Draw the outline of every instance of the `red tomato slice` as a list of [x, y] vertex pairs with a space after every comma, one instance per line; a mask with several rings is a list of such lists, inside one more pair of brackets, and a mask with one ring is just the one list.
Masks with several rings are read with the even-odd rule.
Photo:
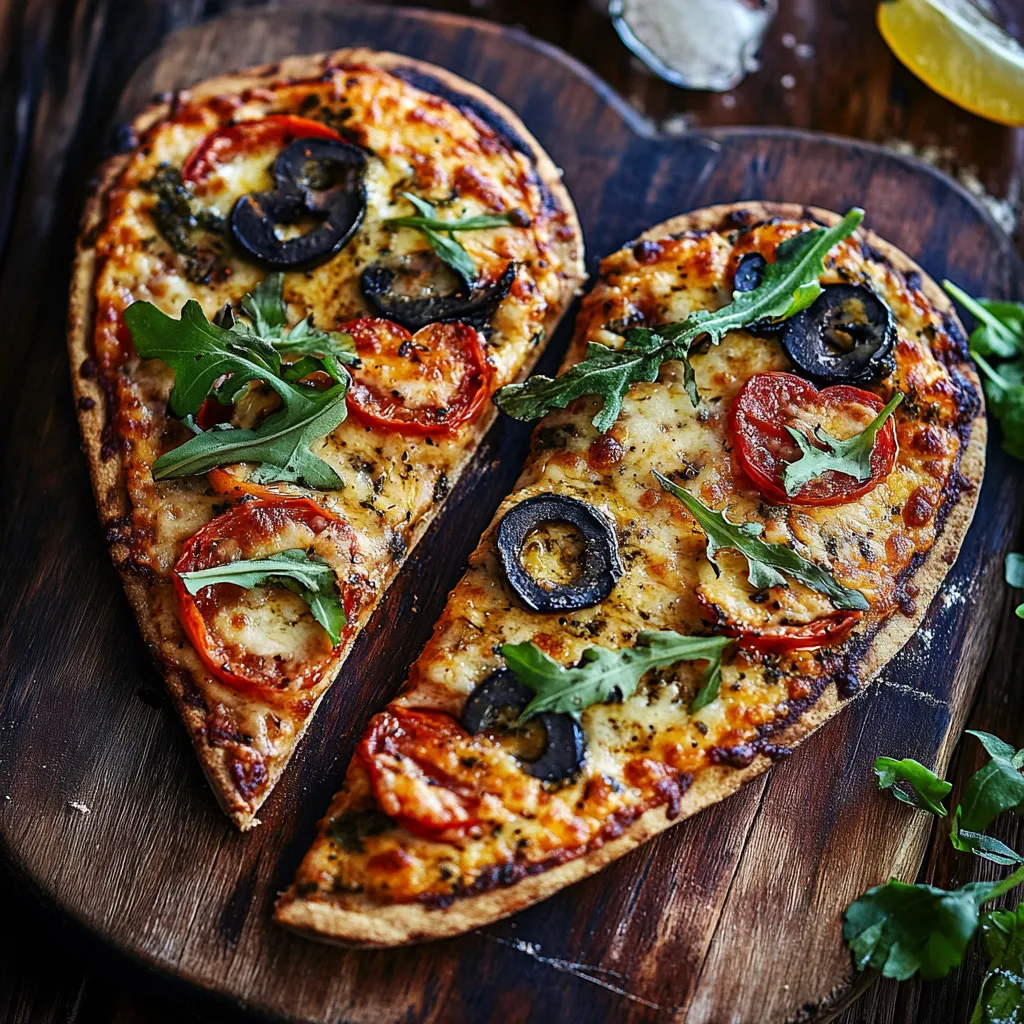
[[493, 375], [476, 330], [464, 323], [431, 323], [412, 336], [404, 327], [388, 320], [365, 317], [344, 324], [340, 329], [353, 336], [361, 363], [347, 394], [350, 413], [363, 423], [408, 435], [450, 435], [480, 414], [490, 394]]
[[281, 148], [300, 138], [326, 138], [340, 140], [341, 136], [323, 123], [298, 116], [278, 114], [251, 121], [243, 121], [215, 130], [205, 137], [188, 156], [182, 167], [181, 176], [184, 181], [200, 184], [215, 170], [241, 153], [272, 145]]
[[741, 647], [766, 653], [785, 653], [796, 650], [811, 650], [839, 642], [844, 639], [861, 618], [862, 612], [854, 610], [839, 610], [800, 626], [775, 626], [759, 630], [747, 630], [739, 626], [719, 625], [719, 631], [725, 635], [736, 637]]
[[440, 832], [465, 831], [477, 823], [473, 796], [459, 786], [446, 767], [446, 762], [454, 759], [454, 768], [458, 766], [458, 745], [469, 737], [450, 715], [432, 711], [415, 711], [399, 707], [393, 707], [375, 716], [357, 750], [369, 773], [377, 802], [383, 811], [412, 833], [427, 838], [436, 838]]
[[[181, 622], [189, 639], [207, 670], [220, 681], [238, 690], [281, 690], [312, 687], [321, 679], [335, 652], [326, 633], [314, 621], [304, 633], [296, 633], [292, 622], [289, 636], [301, 638], [284, 651], [274, 650], [271, 643], [262, 652], [225, 636], [220, 622], [242, 630], [253, 610], [243, 589], [229, 583], [210, 585], [192, 596], [186, 588], [180, 574], [225, 564], [233, 560], [263, 557], [281, 550], [301, 547], [313, 550], [331, 564], [345, 584], [341, 588], [346, 617], [350, 625], [362, 599], [361, 588], [353, 584], [351, 565], [358, 553], [354, 532], [346, 522], [308, 499], [273, 496], [271, 500], [250, 500], [236, 506], [210, 522], [187, 541], [174, 568], [173, 579]], [[346, 625], [342, 645], [351, 627]]]
[[871, 477], [863, 483], [844, 473], [828, 470], [820, 478], [810, 481], [791, 497], [786, 492], [782, 477], [786, 466], [800, 458], [800, 450], [785, 428], [791, 425], [813, 439], [811, 432], [815, 424], [834, 437], [845, 439], [866, 428], [885, 405], [874, 393], [842, 384], [819, 390], [801, 378], [785, 372], [766, 372], [753, 375], [739, 392], [730, 410], [729, 423], [733, 452], [741, 468], [765, 498], [777, 504], [831, 506], [847, 503], [871, 491], [892, 472], [898, 451], [894, 419], [890, 417], [877, 433], [871, 459]]

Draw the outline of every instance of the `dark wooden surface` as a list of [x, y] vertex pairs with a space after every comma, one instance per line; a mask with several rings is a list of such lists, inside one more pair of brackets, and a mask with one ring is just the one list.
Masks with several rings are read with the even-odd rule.
[[[376, 662], [397, 619], [407, 641], [390, 664], [354, 683], [361, 692], [330, 701], [264, 817], [266, 826], [248, 847], [217, 815], [172, 712], [147, 706], [156, 689], [95, 529], [76, 443], [60, 346], [67, 263], [87, 172], [129, 71], [168, 31], [225, 5], [195, 2], [59, 3], [38, 1], [0, 6], [0, 247], [0, 306], [8, 315], [8, 375], [19, 384], [0, 406], [10, 444], [6, 458], [8, 666], [23, 670], [0, 704], [0, 831], [27, 844], [50, 868], [42, 887], [64, 898], [85, 878], [108, 898], [107, 933], [144, 928], [149, 953], [169, 940], [183, 898], [197, 908], [193, 942], [177, 966], [245, 972], [247, 958], [265, 937], [269, 890], [285, 883], [341, 771], [362, 718], [398, 683], [475, 534], [515, 472], [523, 434], [500, 430], [478, 468], [500, 456], [500, 472], [468, 478], [432, 541], [445, 559], [420, 556], [404, 578], [416, 579], [419, 614], [410, 620], [412, 590], [393, 593], [361, 660]], [[857, 702], [780, 771], [561, 897], [473, 938], [428, 953], [348, 957], [287, 939], [277, 979], [312, 971], [312, 999], [337, 974], [361, 993], [380, 983], [390, 987], [390, 1012], [447, 1019], [526, 1019], [530, 1005], [570, 1019], [662, 1019], [699, 992], [689, 1019], [725, 1019], [723, 1006], [798, 1007], [846, 969], [841, 947], [816, 940], [815, 925], [860, 886], [865, 863], [915, 862], [911, 815], [872, 792], [869, 765], [876, 751], [929, 757], [959, 717], [948, 667], [956, 661], [963, 679], [982, 669], [990, 637], [999, 637], [971, 722], [1021, 744], [1021, 632], [1009, 609], [996, 554], [1009, 544], [1021, 485], [998, 456], [990, 467], [983, 515], [957, 573], [980, 580], [966, 599], [932, 611], [932, 645], [917, 641], [890, 677], [911, 690], [885, 685]], [[735, 138], [643, 143], [630, 139], [620, 115], [581, 91], [566, 101], [545, 73], [520, 85], [501, 71], [509, 46], [474, 44], [454, 26], [425, 36], [390, 25], [387, 44], [438, 60], [491, 88], [518, 109], [566, 169], [594, 254], [613, 247], [644, 225], [695, 204], [747, 195], [868, 206], [873, 224], [941, 274], [952, 270], [967, 287], [1016, 295], [1008, 245], [972, 225], [970, 208], [930, 177], [917, 178], [878, 152], [837, 164], [835, 151], [798, 137], [757, 142]], [[952, 148], [998, 194], [1019, 170], [1020, 136], [979, 122], [932, 96], [890, 60], [858, 3], [830, 3], [827, 14], [783, 11], [766, 44], [765, 68], [733, 93], [734, 104], [672, 90], [636, 72], [598, 10], [575, 4], [488, 4], [500, 20], [528, 18], [535, 33], [570, 45], [655, 117], [686, 109], [697, 126], [726, 122], [808, 125], [880, 139], [892, 134]], [[18, 948], [0, 967], [0, 1020], [179, 1021], [181, 992], [103, 949], [89, 935], [16, 892], [0, 929]], [[849, 1012], [848, 1021], [966, 1020], [979, 975], [976, 961], [944, 985], [877, 985]], [[159, 814], [131, 806], [96, 754], [98, 722], [118, 736], [119, 772], [135, 786], [158, 787]], [[922, 870], [938, 884], [958, 884], [980, 874], [977, 864], [952, 857], [941, 835]], [[610, 178], [624, 139], [632, 143], [629, 168]], [[967, 747], [957, 759], [958, 778], [975, 767], [976, 751]], [[782, 37], [788, 32], [816, 52], [798, 59]], [[227, 890], [195, 885], [208, 874], [233, 882]], [[372, 1005], [355, 1000], [342, 1017], [365, 1017]], [[245, 975], [243, 988], [255, 997], [267, 981]], [[829, 808], [827, 820], [810, 821], [809, 805]], [[540, 943], [540, 956], [513, 948], [523, 940]], [[47, 721], [60, 691], [59, 728]], [[709, 955], [693, 937], [714, 934]], [[1000, 837], [1021, 844], [1009, 820]], [[250, 59], [242, 39], [227, 51]], [[70, 807], [69, 799], [90, 805], [89, 816]]]

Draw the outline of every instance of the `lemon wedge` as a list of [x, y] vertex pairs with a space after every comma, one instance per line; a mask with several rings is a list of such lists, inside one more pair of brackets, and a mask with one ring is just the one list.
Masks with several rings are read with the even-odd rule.
[[954, 103], [980, 116], [1010, 126], [1024, 126], [1024, 48], [993, 22], [970, 0], [886, 0], [877, 7], [877, 24], [884, 39], [898, 59], [931, 88]]

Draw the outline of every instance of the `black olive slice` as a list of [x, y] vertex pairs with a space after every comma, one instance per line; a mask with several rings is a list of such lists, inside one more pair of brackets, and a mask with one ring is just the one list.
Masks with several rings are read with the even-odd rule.
[[[615, 529], [606, 515], [584, 501], [563, 495], [548, 493], [526, 499], [509, 510], [502, 519], [497, 532], [497, 547], [504, 570], [510, 584], [522, 601], [532, 610], [543, 613], [571, 611], [596, 605], [610, 594], [623, 574]], [[566, 522], [579, 530], [584, 540], [584, 549], [579, 573], [572, 582], [547, 588], [537, 583], [522, 564], [521, 556], [527, 538], [540, 524]]]
[[[349, 242], [360, 226], [366, 209], [366, 196], [363, 178], [367, 158], [359, 148], [344, 142], [326, 139], [307, 138], [293, 141], [276, 158], [272, 169], [275, 191], [243, 195], [234, 205], [230, 220], [231, 231], [238, 244], [260, 263], [279, 270], [307, 269], [325, 262]], [[294, 224], [308, 216], [320, 222], [312, 230], [293, 238], [281, 239], [275, 230], [278, 225]]]
[[791, 359], [805, 376], [819, 385], [877, 383], [895, 371], [894, 351], [897, 335], [895, 319], [888, 305], [870, 289], [859, 285], [827, 285], [813, 304], [785, 322], [783, 326], [782, 343]]
[[[507, 669], [499, 669], [481, 682], [469, 696], [462, 713], [462, 722], [467, 731], [474, 734], [484, 731], [508, 729], [535, 695]], [[541, 755], [533, 760], [520, 759], [524, 771], [533, 777], [546, 781], [557, 781], [568, 777], [575, 773], [583, 763], [585, 746], [582, 728], [570, 714], [543, 712], [534, 719], [544, 731], [545, 745]]]
[[511, 262], [499, 279], [488, 285], [478, 288], [471, 288], [464, 284], [451, 294], [414, 298], [393, 293], [392, 288], [396, 276], [394, 271], [381, 265], [373, 265], [365, 269], [361, 277], [361, 286], [366, 301], [381, 316], [398, 323], [414, 333], [431, 323], [459, 321], [466, 323], [480, 331], [487, 329], [499, 304], [508, 294], [516, 275], [516, 266]]
[[734, 291], [743, 293], [753, 291], [761, 282], [762, 275], [767, 262], [764, 256], [757, 252], [748, 252], [742, 256], [737, 265], [734, 278]]

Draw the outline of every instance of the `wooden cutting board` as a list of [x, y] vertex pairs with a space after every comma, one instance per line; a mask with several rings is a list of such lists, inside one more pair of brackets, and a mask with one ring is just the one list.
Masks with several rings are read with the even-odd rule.
[[[787, 760], [729, 800], [679, 825], [599, 874], [504, 922], [456, 940], [393, 952], [345, 952], [302, 940], [271, 925], [271, 903], [291, 877], [367, 720], [398, 688], [475, 541], [519, 471], [528, 430], [506, 420], [499, 423], [363, 636], [253, 833], [241, 836], [219, 813], [137, 632], [100, 537], [67, 386], [63, 339], [51, 315], [25, 363], [24, 386], [37, 397], [19, 404], [5, 466], [4, 683], [0, 698], [0, 849], [40, 898], [119, 952], [176, 983], [281, 1017], [304, 1021], [614, 1020], [773, 1021], [827, 1017], [857, 992], [841, 937], [841, 911], [861, 890], [892, 875], [915, 877], [931, 823], [876, 790], [870, 764], [878, 753], [912, 756], [944, 769], [993, 643], [1003, 554], [1018, 523], [1022, 476], [998, 450], [997, 428], [976, 520], [961, 555], [921, 629], [880, 680]], [[651, 224], [706, 203], [758, 198], [867, 209], [869, 225], [913, 255], [935, 278], [950, 276], [972, 293], [1024, 298], [1024, 270], [1008, 240], [964, 190], [924, 165], [865, 144], [798, 132], [745, 129], [662, 138], [581, 64], [518, 31], [456, 17], [392, 9], [345, 7], [307, 11], [262, 11], [209, 22], [172, 37], [138, 70], [123, 99], [122, 114], [129, 117], [152, 95], [235, 67], [333, 47], [367, 44], [436, 62], [485, 87], [516, 109], [564, 171], [584, 225], [590, 266]], [[552, 342], [542, 369], [553, 369], [569, 336], [564, 327]]]

